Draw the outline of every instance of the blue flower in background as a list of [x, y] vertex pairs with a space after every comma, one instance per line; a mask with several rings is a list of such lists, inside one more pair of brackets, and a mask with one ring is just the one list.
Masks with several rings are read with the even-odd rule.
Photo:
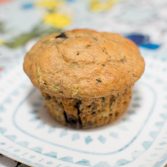
[[160, 46], [160, 44], [152, 43], [147, 43], [145, 44], [139, 45], [144, 48], [150, 49], [154, 50], [152, 49], [158, 49]]
[[67, 0], [67, 2], [75, 2], [77, 0]]
[[144, 35], [136, 33], [130, 33], [132, 34], [128, 34], [126, 37], [134, 42], [138, 45], [139, 45], [149, 42], [149, 40], [150, 40], [148, 35]]
[[27, 10], [27, 9], [31, 9], [34, 8], [34, 4], [32, 3], [25, 3], [23, 4], [22, 4], [21, 8]]
[[144, 48], [154, 50], [159, 48], [160, 46], [160, 44], [154, 43], [152, 43], [149, 36], [147, 35], [145, 35], [137, 33], [133, 33], [126, 35], [126, 37], [134, 42], [139, 46]]

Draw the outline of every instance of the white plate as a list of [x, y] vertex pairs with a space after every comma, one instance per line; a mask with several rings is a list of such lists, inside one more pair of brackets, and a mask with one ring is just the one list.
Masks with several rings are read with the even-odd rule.
[[23, 72], [22, 69], [21, 64], [16, 67], [1, 77], [0, 90], [1, 94], [0, 99], [0, 153], [29, 165], [36, 167], [117, 167], [121, 166], [136, 167], [162, 167], [167, 160], [167, 103], [167, 79], [166, 77], [167, 67], [165, 62], [147, 57], [146, 60], [146, 69], [144, 75], [136, 85], [133, 92], [133, 98], [127, 113], [123, 117], [123, 118], [114, 124], [109, 125], [105, 127], [92, 130], [74, 130], [59, 126], [55, 122], [48, 114], [45, 107], [43, 106], [42, 99], [38, 91], [34, 89], [30, 82]]

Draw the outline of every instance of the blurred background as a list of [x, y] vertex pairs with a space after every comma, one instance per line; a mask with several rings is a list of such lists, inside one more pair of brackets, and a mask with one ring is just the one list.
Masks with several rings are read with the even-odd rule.
[[158, 1], [158, 0], [83, 0], [85, 1], [77, 0], [4, 0], [0, 0], [0, 67], [1, 71], [6, 65], [6, 63], [12, 63], [17, 60], [20, 56], [24, 56], [26, 50], [40, 37], [48, 33], [63, 31], [64, 29], [79, 28], [91, 28], [103, 31], [111, 31], [120, 33], [135, 41], [137, 45], [143, 48], [156, 51], [160, 49], [162, 57], [164, 54], [164, 48], [162, 44], [166, 42], [167, 38], [167, 1], [165, 0]]

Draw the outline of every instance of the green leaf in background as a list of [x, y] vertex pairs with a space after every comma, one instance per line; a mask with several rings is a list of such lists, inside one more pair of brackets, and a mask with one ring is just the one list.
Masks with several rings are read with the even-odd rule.
[[4, 33], [5, 31], [5, 26], [3, 22], [1, 20], [0, 23], [0, 33]]
[[38, 38], [45, 35], [55, 32], [59, 32], [62, 30], [51, 27], [47, 27], [42, 24], [42, 23], [37, 25], [29, 32], [20, 34], [17, 36], [8, 41], [7, 40], [4, 44], [4, 46], [6, 46], [10, 48], [17, 48], [23, 46], [28, 42], [33, 39]]

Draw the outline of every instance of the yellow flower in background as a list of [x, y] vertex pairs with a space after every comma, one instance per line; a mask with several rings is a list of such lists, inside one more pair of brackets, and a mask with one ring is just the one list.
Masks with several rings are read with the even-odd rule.
[[49, 13], [45, 15], [44, 18], [44, 23], [57, 28], [63, 28], [69, 25], [70, 25], [71, 21], [71, 19], [68, 15], [57, 13]]
[[0, 45], [3, 45], [5, 42], [3, 39], [0, 39]]
[[109, 10], [112, 6], [118, 2], [120, 0], [91, 0], [90, 3], [90, 9], [95, 12], [100, 12]]
[[37, 7], [41, 7], [49, 9], [54, 9], [58, 7], [62, 4], [63, 4], [63, 0], [59, 1], [61, 0], [37, 0], [36, 5]]

